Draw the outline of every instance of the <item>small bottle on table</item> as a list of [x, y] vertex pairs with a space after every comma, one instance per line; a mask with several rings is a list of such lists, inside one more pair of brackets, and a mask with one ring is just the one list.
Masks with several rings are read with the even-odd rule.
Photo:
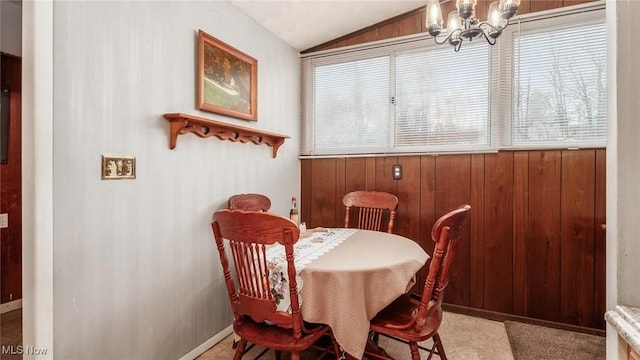
[[292, 197], [291, 201], [292, 203], [292, 207], [291, 207], [289, 216], [290, 218], [296, 225], [297, 227], [299, 224], [299, 213], [297, 207], [297, 202], [295, 197]]

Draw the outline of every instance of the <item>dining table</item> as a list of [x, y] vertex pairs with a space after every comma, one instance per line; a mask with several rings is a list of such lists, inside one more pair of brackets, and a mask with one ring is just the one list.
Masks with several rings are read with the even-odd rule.
[[[300, 310], [305, 321], [329, 325], [338, 344], [349, 358], [361, 359], [367, 346], [371, 343], [369, 337], [370, 320], [382, 309], [394, 301], [397, 297], [410, 290], [415, 283], [415, 275], [430, 257], [415, 241], [399, 235], [383, 232], [345, 228], [315, 228], [302, 233], [300, 240], [294, 245], [294, 254], [301, 305]], [[269, 264], [276, 276], [269, 277], [275, 292], [280, 293], [279, 310], [286, 310], [289, 302], [286, 271], [282, 271], [283, 255], [276, 247], [271, 250]]]

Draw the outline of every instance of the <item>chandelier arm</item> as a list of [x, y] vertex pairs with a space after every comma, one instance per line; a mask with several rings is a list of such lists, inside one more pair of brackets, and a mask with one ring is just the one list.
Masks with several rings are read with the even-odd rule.
[[493, 46], [496, 43], [497, 39], [498, 38], [491, 38], [489, 35], [488, 37], [486, 31], [482, 30], [482, 34], [488, 43]]
[[[486, 31], [482, 28], [480, 28], [481, 32], [482, 32], [482, 36], [484, 36], [484, 39], [490, 44], [488, 45], [492, 45], [492, 46], [496, 44], [496, 41], [498, 41], [498, 37], [496, 36], [497, 37], [488, 36]], [[495, 29], [495, 27], [491, 26], [491, 27]], [[499, 31], [501, 30], [497, 30], [495, 31]]]
[[[497, 27], [486, 21], [481, 22], [478, 26], [482, 31], [483, 36], [490, 45], [494, 45], [497, 41], [497, 39], [501, 34], [504, 29], [508, 26], [509, 22], [508, 19], [504, 25], [505, 26]], [[486, 35], [492, 31], [498, 34], [494, 35]]]
[[433, 36], [434, 42], [439, 45], [446, 43], [453, 35], [454, 33], [462, 31], [458, 29], [456, 30], [455, 30], [449, 34], [448, 34], [446, 38], [444, 38], [440, 43], [438, 40], [437, 36]]
[[[480, 23], [479, 22], [478, 26], [480, 29], [482, 25], [485, 25], [493, 30], [501, 32], [501, 31], [507, 27], [508, 23], [503, 27], [499, 28], [486, 21], [484, 21]], [[483, 28], [483, 32], [485, 32], [484, 30]]]

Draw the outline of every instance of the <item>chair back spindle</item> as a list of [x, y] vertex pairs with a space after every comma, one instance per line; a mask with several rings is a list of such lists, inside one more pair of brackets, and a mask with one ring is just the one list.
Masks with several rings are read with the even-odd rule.
[[[386, 192], [368, 191], [355, 191], [347, 194], [343, 197], [343, 203], [345, 207], [345, 216], [344, 223], [345, 228], [349, 228], [351, 208], [356, 208], [358, 217], [357, 224], [358, 229], [378, 231], [385, 231], [392, 234], [398, 203], [398, 198], [394, 195]], [[386, 228], [383, 229], [384, 218], [387, 220]]]

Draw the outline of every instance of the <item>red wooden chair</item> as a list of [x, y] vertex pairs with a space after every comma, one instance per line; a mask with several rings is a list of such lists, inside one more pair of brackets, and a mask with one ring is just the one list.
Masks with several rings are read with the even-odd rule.
[[[244, 193], [242, 194], [235, 194], [228, 198], [228, 208], [234, 210], [259, 211], [267, 212], [271, 208], [271, 203], [270, 199], [266, 196], [262, 194], [254, 193]], [[238, 343], [237, 339], [234, 339], [231, 347], [235, 349]], [[249, 350], [254, 345], [252, 344], [246, 349]]]
[[228, 200], [228, 208], [234, 210], [261, 211], [266, 212], [270, 209], [271, 205], [270, 199], [266, 196], [262, 194], [252, 193], [245, 194], [240, 194], [232, 195]]
[[357, 228], [367, 230], [381, 231], [384, 218], [387, 222], [386, 231], [392, 234], [398, 203], [398, 198], [394, 195], [386, 192], [368, 191], [355, 191], [346, 194], [343, 198], [343, 203], [345, 207], [345, 228], [349, 228], [350, 215], [352, 207], [356, 208], [358, 213], [358, 221]]
[[[469, 204], [441, 216], [432, 227], [431, 237], [436, 242], [428, 273], [421, 298], [417, 298], [408, 294], [402, 295], [391, 304], [377, 314], [371, 321], [372, 338], [375, 339], [380, 334], [394, 338], [409, 344], [412, 360], [420, 360], [418, 341], [419, 342], [432, 338], [434, 343], [431, 349], [424, 349], [430, 352], [429, 359], [435, 354], [446, 360], [446, 355], [438, 331], [442, 318], [442, 305], [444, 291], [446, 287], [458, 244], [471, 210]], [[371, 359], [390, 359], [392, 358], [365, 353]]]
[[[236, 349], [234, 359], [242, 359], [248, 342], [276, 350], [276, 357], [279, 358], [280, 351], [291, 352], [291, 359], [300, 359], [300, 352], [310, 348], [322, 337], [326, 335], [333, 339], [330, 328], [325, 325], [307, 323], [303, 321], [300, 309], [294, 261], [293, 245], [299, 238], [299, 231], [295, 223], [286, 218], [269, 213], [227, 209], [216, 212], [213, 217], [212, 228], [217, 246], [234, 317], [233, 326], [234, 332], [241, 338]], [[291, 312], [277, 311], [277, 303], [269, 277], [270, 273], [266, 259], [266, 247], [275, 243], [283, 244], [287, 262], [288, 285], [290, 294]], [[225, 247], [229, 247], [235, 267], [236, 279], [232, 275]], [[332, 349], [321, 348], [320, 357], [329, 352], [338, 353], [337, 345], [334, 340]]]

